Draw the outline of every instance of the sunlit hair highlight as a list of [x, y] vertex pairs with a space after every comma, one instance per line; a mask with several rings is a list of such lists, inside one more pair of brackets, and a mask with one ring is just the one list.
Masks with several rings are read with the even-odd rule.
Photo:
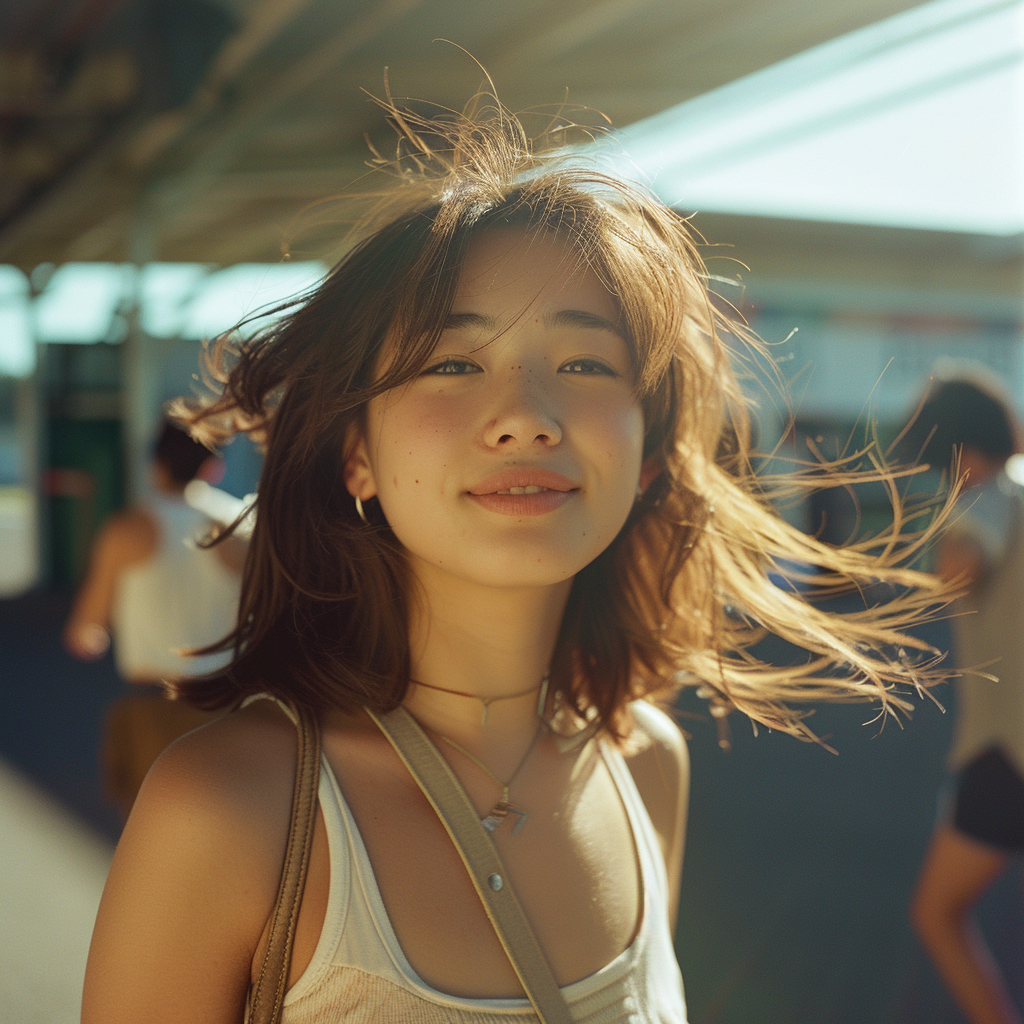
[[[231, 667], [216, 677], [179, 684], [180, 695], [204, 707], [226, 706], [262, 690], [318, 708], [390, 710], [404, 698], [410, 670], [407, 630], [411, 585], [405, 554], [375, 502], [368, 503], [369, 527], [359, 520], [342, 478], [343, 459], [362, 427], [366, 402], [420, 373], [442, 333], [470, 239], [495, 226], [556, 234], [579, 265], [595, 272], [616, 298], [635, 363], [636, 388], [645, 416], [644, 454], [662, 467], [609, 547], [575, 578], [551, 667], [551, 682], [581, 714], [595, 716], [614, 735], [624, 734], [628, 702], [638, 698], [670, 699], [682, 685], [699, 685], [719, 716], [735, 708], [765, 725], [810, 738], [800, 705], [819, 700], [876, 700], [884, 713], [909, 708], [907, 695], [942, 677], [941, 655], [905, 631], [936, 612], [949, 596], [935, 578], [903, 567], [931, 542], [943, 514], [902, 507], [898, 477], [871, 446], [848, 459], [776, 481], [757, 476], [752, 465], [749, 403], [736, 376], [752, 361], [771, 362], [766, 348], [710, 291], [692, 226], [642, 187], [602, 170], [574, 141], [574, 126], [556, 117], [540, 139], [530, 139], [521, 121], [492, 99], [462, 113], [432, 117], [383, 102], [400, 142], [395, 160], [377, 160], [385, 186], [346, 197], [360, 212], [341, 259], [318, 288], [288, 308], [278, 322], [247, 340], [224, 336], [211, 350], [209, 370], [221, 393], [211, 400], [179, 401], [175, 412], [208, 445], [245, 430], [266, 445], [257, 516], [243, 583], [239, 627], [219, 647], [236, 651]], [[891, 493], [895, 523], [884, 535], [837, 549], [799, 531], [776, 515], [765, 492], [847, 484], [882, 479]], [[808, 651], [804, 664], [781, 668], [759, 661], [750, 648], [768, 631]], [[822, 597], [888, 584], [887, 599], [843, 615], [821, 606]]]

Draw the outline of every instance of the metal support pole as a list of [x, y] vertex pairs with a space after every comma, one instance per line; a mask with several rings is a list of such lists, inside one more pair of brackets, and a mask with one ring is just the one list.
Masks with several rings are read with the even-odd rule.
[[136, 269], [135, 283], [131, 302], [126, 314], [128, 329], [123, 343], [122, 380], [122, 409], [126, 455], [126, 491], [131, 501], [139, 501], [151, 492], [149, 447], [160, 418], [160, 357], [153, 339], [147, 336], [142, 327], [140, 304], [142, 268], [158, 257], [156, 227], [151, 204], [144, 192], [135, 206], [129, 237], [129, 256]]

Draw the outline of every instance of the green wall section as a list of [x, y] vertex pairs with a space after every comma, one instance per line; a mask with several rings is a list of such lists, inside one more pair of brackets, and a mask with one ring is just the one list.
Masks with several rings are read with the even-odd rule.
[[49, 537], [51, 580], [60, 584], [75, 585], [81, 580], [87, 564], [90, 546], [104, 520], [124, 504], [124, 453], [121, 421], [113, 419], [78, 420], [55, 418], [48, 422], [49, 448], [46, 480], [50, 506]]

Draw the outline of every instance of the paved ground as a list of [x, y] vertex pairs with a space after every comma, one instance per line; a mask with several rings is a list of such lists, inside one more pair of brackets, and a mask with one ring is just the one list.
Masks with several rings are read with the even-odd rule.
[[[814, 716], [817, 727], [840, 755], [763, 731], [756, 740], [747, 724], [733, 720], [734, 748], [728, 755], [719, 752], [709, 723], [692, 722], [693, 797], [677, 947], [687, 984], [692, 1024], [961, 1024], [906, 926], [905, 909], [933, 819], [952, 719], [925, 702], [905, 731], [864, 726], [865, 708], [835, 707]], [[77, 985], [83, 916], [89, 918], [104, 850], [77, 823], [99, 836], [117, 837], [117, 817], [100, 795], [95, 755], [105, 708], [124, 690], [109, 661], [83, 666], [62, 652], [58, 638], [68, 599], [59, 593], [43, 592], [0, 604], [0, 757], [33, 784], [28, 788], [8, 773], [0, 804], [6, 817], [0, 821], [0, 964], [8, 964], [7, 981], [0, 975], [0, 1024], [65, 1024], [67, 1008], [25, 1012], [38, 990], [37, 976], [24, 965], [53, 963], [54, 991]], [[1024, 1004], [1024, 928], [1018, 876], [1008, 877], [989, 895], [981, 921]], [[56, 907], [65, 904], [76, 921], [78, 953], [66, 956], [47, 939]], [[74, 817], [64, 817], [37, 790], [47, 793]], [[947, 642], [941, 627], [933, 639], [941, 647]], [[690, 699], [681, 706], [698, 710], [701, 703]]]
[[92, 928], [113, 847], [45, 793], [0, 761], [0, 982], [0, 1021], [21, 1024], [73, 1024], [80, 1019], [81, 987]]

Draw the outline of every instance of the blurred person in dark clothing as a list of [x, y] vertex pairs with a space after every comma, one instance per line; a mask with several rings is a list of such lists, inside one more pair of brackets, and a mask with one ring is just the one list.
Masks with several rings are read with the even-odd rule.
[[161, 681], [197, 675], [222, 667], [230, 657], [226, 654], [189, 656], [186, 651], [219, 641], [235, 626], [244, 544], [232, 538], [209, 551], [195, 544], [213, 527], [210, 517], [186, 503], [184, 490], [191, 481], [216, 468], [216, 457], [177, 426], [165, 422], [155, 445], [152, 466], [153, 494], [143, 502], [114, 515], [106, 522], [93, 546], [87, 575], [78, 593], [63, 636], [66, 648], [81, 660], [96, 660], [105, 654], [113, 638], [115, 661], [121, 676], [142, 691], [115, 703], [108, 718], [102, 752], [105, 791], [127, 815], [149, 767], [169, 742], [210, 719], [211, 715], [165, 698]]
[[1016, 464], [1021, 440], [1019, 426], [997, 384], [982, 374], [960, 369], [943, 378], [936, 375], [915, 422], [907, 434], [907, 450], [939, 471], [953, 465], [957, 453], [966, 491], [938, 550], [937, 573], [946, 580], [961, 579], [971, 588], [952, 619], [956, 660], [963, 674], [958, 680], [957, 722], [950, 764], [955, 773], [952, 796], [935, 830], [920, 875], [911, 913], [915, 929], [965, 1016], [974, 1024], [1020, 1024], [1022, 1019], [973, 920], [973, 907], [1015, 857], [1024, 851], [1024, 488]]

